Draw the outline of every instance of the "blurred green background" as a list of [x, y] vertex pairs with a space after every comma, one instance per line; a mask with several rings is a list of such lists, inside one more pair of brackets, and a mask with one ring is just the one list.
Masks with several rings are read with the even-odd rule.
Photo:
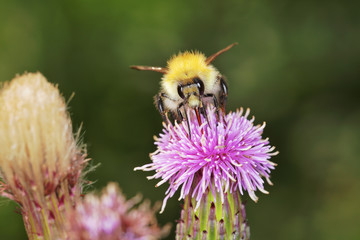
[[[167, 186], [155, 188], [156, 181], [146, 181], [147, 173], [133, 172], [133, 168], [149, 162], [148, 153], [155, 150], [152, 137], [161, 130], [161, 118], [152, 103], [152, 98], [158, 91], [161, 74], [152, 72], [139, 72], [128, 69], [132, 64], [163, 66], [172, 54], [188, 49], [197, 49], [209, 55], [236, 41], [240, 44], [217, 59], [214, 64], [228, 79], [230, 91], [228, 109], [233, 110], [239, 107], [250, 107], [257, 123], [268, 122], [264, 134], [281, 153], [272, 159], [279, 164], [271, 176], [275, 186], [265, 186], [271, 195], [260, 194], [259, 203], [248, 201], [247, 212], [253, 239], [295, 239], [360, 239], [360, 48], [360, 1], [287, 1], [283, 0], [219, 1], [118, 1], [71, 0], [57, 1], [2, 0], [0, 4], [0, 81], [6, 81], [25, 71], [41, 71], [52, 83], [57, 83], [67, 99], [75, 91], [75, 97], [70, 103], [70, 112], [76, 129], [83, 121], [85, 131], [84, 138], [94, 164], [101, 163], [100, 167], [88, 177], [95, 181], [94, 189], [101, 189], [109, 181], [118, 181], [127, 196], [131, 197], [139, 192], [154, 202], [162, 199]], [[14, 204], [2, 199], [0, 205], [0, 239], [26, 239], [21, 217], [16, 213]], [[169, 201], [165, 212], [158, 219], [162, 224], [175, 221], [179, 216], [179, 203], [176, 196]]]

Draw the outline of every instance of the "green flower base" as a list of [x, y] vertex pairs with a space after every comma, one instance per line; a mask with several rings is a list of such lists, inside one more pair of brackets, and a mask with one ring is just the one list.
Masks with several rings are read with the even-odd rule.
[[233, 193], [225, 193], [223, 202], [221, 200], [221, 196], [217, 192], [215, 196], [208, 190], [203, 196], [199, 205], [196, 209], [198, 203], [195, 199], [188, 196], [185, 199], [183, 209], [181, 212], [181, 218], [178, 223], [176, 229], [176, 240], [223, 240], [248, 240], [250, 237], [249, 227], [246, 220], [245, 207], [241, 202], [240, 194], [239, 192]]

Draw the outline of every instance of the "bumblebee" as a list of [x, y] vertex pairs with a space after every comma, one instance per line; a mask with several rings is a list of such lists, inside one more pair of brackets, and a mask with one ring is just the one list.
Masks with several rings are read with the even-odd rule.
[[154, 97], [155, 105], [162, 116], [164, 121], [167, 122], [170, 114], [172, 119], [182, 121], [185, 117], [188, 121], [186, 112], [188, 108], [194, 109], [200, 124], [200, 118], [199, 114], [204, 114], [206, 117], [206, 108], [207, 104], [213, 104], [219, 112], [220, 110], [224, 112], [228, 93], [228, 87], [225, 79], [211, 63], [217, 57], [231, 48], [238, 43], [234, 43], [206, 58], [205, 55], [197, 51], [185, 51], [173, 56], [167, 63], [167, 67], [135, 66], [131, 66], [132, 69], [140, 70], [153, 71], [163, 73], [160, 92]]

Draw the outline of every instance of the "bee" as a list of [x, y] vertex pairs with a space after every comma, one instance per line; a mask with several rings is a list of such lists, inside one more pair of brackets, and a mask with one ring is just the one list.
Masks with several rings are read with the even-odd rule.
[[160, 91], [154, 98], [155, 105], [166, 123], [170, 115], [172, 119], [180, 121], [184, 120], [184, 115], [188, 122], [186, 110], [189, 108], [195, 110], [197, 118], [200, 124], [200, 113], [206, 117], [206, 108], [207, 104], [214, 104], [218, 114], [219, 109], [224, 112], [228, 93], [228, 89], [226, 80], [212, 64], [212, 61], [221, 54], [227, 51], [238, 43], [234, 43], [206, 58], [205, 55], [197, 51], [185, 51], [173, 56], [167, 63], [167, 67], [137, 66], [130, 66], [133, 69], [159, 72], [163, 74], [161, 81], [161, 87]]

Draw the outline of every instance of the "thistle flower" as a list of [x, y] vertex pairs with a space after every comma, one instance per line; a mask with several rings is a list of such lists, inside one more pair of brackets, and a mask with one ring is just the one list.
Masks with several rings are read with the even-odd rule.
[[63, 215], [65, 208], [70, 207], [74, 204], [75, 199], [79, 197], [81, 192], [81, 180], [82, 170], [86, 164], [85, 155], [73, 135], [71, 121], [67, 112], [65, 103], [57, 88], [51, 84], [39, 73], [28, 73], [16, 77], [9, 83], [5, 83], [0, 93], [0, 167], [1, 171], [0, 194], [17, 202], [20, 206], [28, 236], [32, 239], [46, 239], [65, 238], [66, 234], [63, 228]]
[[[179, 200], [190, 194], [197, 202], [195, 208], [199, 208], [200, 200], [208, 188], [214, 196], [218, 193], [223, 204], [225, 193], [241, 192], [247, 191], [250, 197], [256, 202], [258, 198], [254, 191], [259, 190], [264, 193], [268, 193], [264, 188], [263, 177], [270, 183], [270, 171], [277, 165], [269, 160], [272, 156], [277, 154], [269, 144], [268, 139], [262, 139], [262, 134], [265, 124], [254, 126], [254, 116], [251, 120], [247, 119], [249, 115], [249, 108], [243, 116], [243, 109], [226, 115], [220, 114], [219, 121], [214, 107], [209, 107], [207, 117], [201, 116], [201, 127], [192, 110], [187, 111], [190, 116], [190, 127], [188, 128], [186, 120], [179, 123], [164, 125], [164, 129], [159, 138], [154, 138], [158, 149], [150, 155], [152, 162], [134, 170], [156, 171], [156, 173], [148, 179], [163, 179], [155, 186], [159, 186], [168, 181], [170, 185], [167, 191], [161, 211], [163, 211], [167, 200], [174, 195], [177, 190], [181, 187]], [[188, 134], [189, 128], [191, 132]]]
[[78, 203], [75, 209], [68, 214], [68, 229], [70, 233], [70, 239], [93, 240], [140, 240], [147, 240], [158, 239], [167, 234], [169, 227], [160, 228], [157, 224], [155, 213], [156, 208], [151, 209], [149, 201], [145, 201], [136, 208], [141, 199], [136, 197], [127, 201], [115, 183], [109, 183], [107, 187], [103, 190], [103, 194], [99, 197], [93, 194], [86, 195], [82, 202]]
[[277, 165], [269, 160], [272, 156], [277, 154], [269, 144], [268, 139], [262, 139], [262, 134], [265, 124], [254, 126], [254, 117], [248, 121], [249, 111], [248, 109], [243, 116], [243, 109], [226, 115], [222, 113], [218, 114], [213, 106], [208, 106], [206, 115], [201, 115], [199, 120], [193, 110], [188, 109], [189, 121], [183, 121], [179, 123], [164, 125], [164, 129], [159, 138], [155, 137], [156, 151], [150, 155], [152, 162], [134, 170], [153, 171], [157, 172], [148, 179], [162, 179], [156, 186], [159, 186], [168, 181], [170, 185], [166, 192], [161, 211], [165, 208], [167, 200], [171, 197], [180, 189], [180, 195], [179, 200], [185, 199], [184, 207], [181, 218], [177, 226], [177, 239], [236, 239], [248, 239], [249, 235], [245, 215], [245, 209], [239, 196], [246, 190], [252, 200], [257, 201], [256, 190], [268, 193], [264, 188], [264, 177], [270, 185], [270, 171]]

